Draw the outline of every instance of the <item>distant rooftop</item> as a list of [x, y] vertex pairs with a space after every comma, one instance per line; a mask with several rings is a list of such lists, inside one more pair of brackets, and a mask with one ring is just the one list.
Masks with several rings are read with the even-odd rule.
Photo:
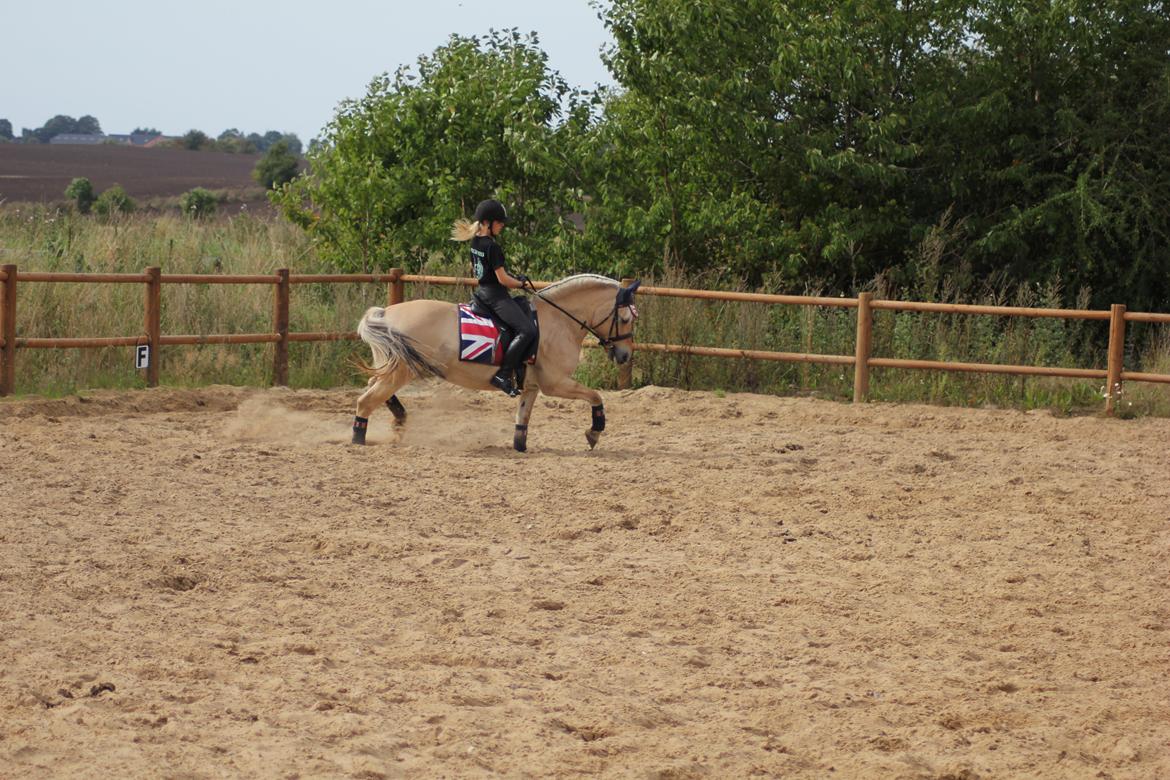
[[105, 144], [105, 143], [135, 146], [147, 146], [164, 137], [160, 135], [139, 133], [127, 134], [91, 134], [63, 133], [50, 138], [50, 144], [88, 145]]

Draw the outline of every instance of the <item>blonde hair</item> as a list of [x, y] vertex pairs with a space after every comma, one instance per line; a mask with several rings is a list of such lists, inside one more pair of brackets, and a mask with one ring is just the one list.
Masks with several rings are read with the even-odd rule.
[[480, 228], [480, 222], [463, 219], [458, 219], [453, 224], [451, 232], [451, 240], [461, 242], [470, 241], [478, 232]]

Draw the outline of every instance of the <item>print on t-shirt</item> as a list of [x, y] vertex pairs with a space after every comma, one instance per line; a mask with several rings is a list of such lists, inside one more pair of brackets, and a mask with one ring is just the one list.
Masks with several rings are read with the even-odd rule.
[[484, 265], [485, 253], [477, 248], [471, 247], [472, 267], [472, 275], [478, 279], [484, 277]]

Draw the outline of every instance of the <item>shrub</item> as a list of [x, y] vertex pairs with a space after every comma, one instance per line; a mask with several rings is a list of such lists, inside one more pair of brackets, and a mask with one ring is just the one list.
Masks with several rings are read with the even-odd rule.
[[129, 214], [135, 210], [135, 203], [120, 185], [115, 184], [100, 194], [94, 204], [94, 210], [100, 217], [107, 218], [120, 214]]
[[216, 196], [211, 192], [203, 188], [198, 187], [189, 191], [182, 196], [180, 202], [181, 208], [184, 214], [190, 217], [198, 219], [209, 217], [215, 213], [218, 203]]
[[253, 170], [253, 178], [267, 190], [279, 187], [293, 179], [297, 175], [298, 159], [291, 151], [288, 142], [283, 139], [274, 143], [265, 153]]
[[89, 213], [96, 197], [94, 191], [92, 184], [89, 179], [82, 177], [78, 177], [73, 179], [69, 186], [65, 189], [65, 196], [73, 200], [79, 213], [84, 214]]

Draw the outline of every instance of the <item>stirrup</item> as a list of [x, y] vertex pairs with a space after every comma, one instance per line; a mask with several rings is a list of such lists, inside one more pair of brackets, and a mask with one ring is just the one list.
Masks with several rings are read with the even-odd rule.
[[521, 394], [512, 380], [501, 372], [497, 372], [491, 379], [490, 382], [493, 386], [502, 391], [510, 397], [515, 397]]

